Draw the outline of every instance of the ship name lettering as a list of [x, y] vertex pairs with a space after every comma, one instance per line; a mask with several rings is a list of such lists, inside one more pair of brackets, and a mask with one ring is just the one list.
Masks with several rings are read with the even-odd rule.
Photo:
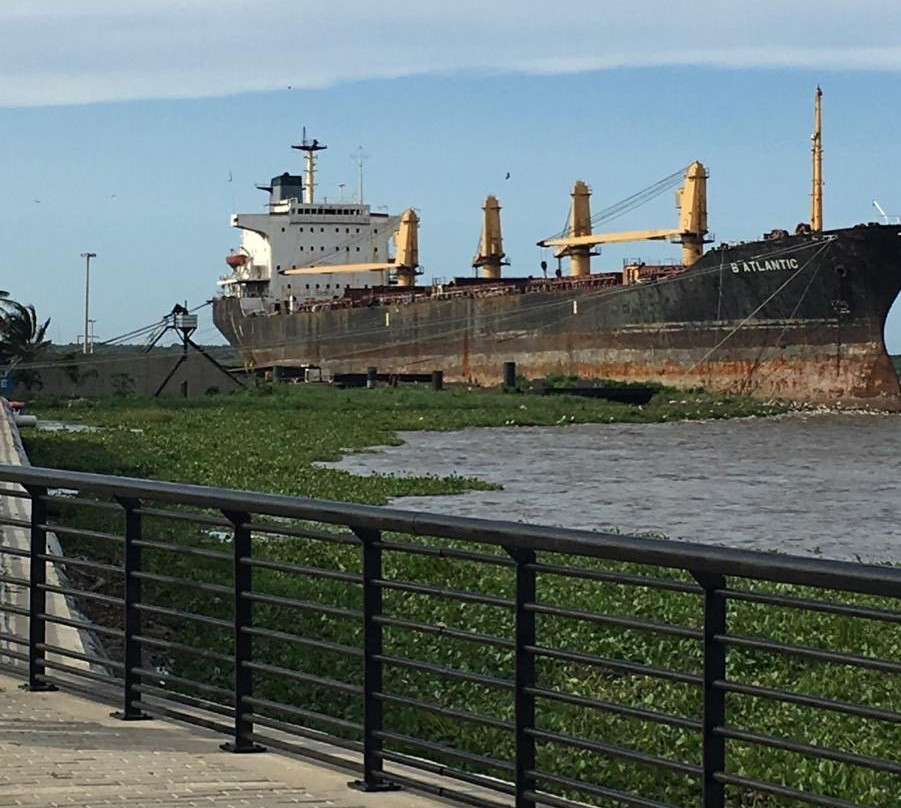
[[797, 270], [800, 266], [797, 258], [779, 258], [781, 259], [756, 260], [737, 262], [730, 262], [731, 271], [736, 274], [751, 272], [762, 272], [782, 270]]

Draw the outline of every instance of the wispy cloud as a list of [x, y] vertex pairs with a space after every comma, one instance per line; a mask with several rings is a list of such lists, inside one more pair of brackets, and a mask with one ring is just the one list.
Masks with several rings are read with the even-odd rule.
[[195, 97], [284, 88], [321, 88], [345, 81], [459, 71], [562, 73], [626, 66], [709, 65], [745, 68], [799, 67], [901, 71], [901, 5], [895, 0], [757, 0], [753, 3], [720, 0], [556, 0], [459, 0], [445, 4], [414, 0], [345, 0], [328, 4], [317, 0], [81, 0], [4, 0], [0, 12], [5, 47], [0, 52], [0, 105], [19, 106], [74, 104], [153, 97]]

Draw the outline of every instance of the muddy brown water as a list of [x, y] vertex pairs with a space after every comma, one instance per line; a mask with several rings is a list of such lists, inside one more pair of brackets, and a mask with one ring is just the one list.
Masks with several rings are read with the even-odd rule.
[[349, 456], [335, 466], [358, 474], [469, 475], [503, 485], [502, 491], [464, 493], [456, 496], [400, 498], [390, 504], [411, 509], [600, 530], [613, 527], [627, 533], [662, 534], [668, 538], [837, 558], [901, 562], [901, 416], [850, 414], [793, 414], [776, 418], [654, 424], [573, 425], [558, 427], [467, 429], [456, 432], [403, 432], [404, 444]]

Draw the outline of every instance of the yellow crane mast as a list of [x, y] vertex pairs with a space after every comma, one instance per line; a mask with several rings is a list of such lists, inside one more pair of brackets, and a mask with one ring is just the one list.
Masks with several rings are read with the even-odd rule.
[[473, 259], [472, 267], [481, 269], [481, 277], [488, 279], [501, 279], [501, 266], [507, 264], [503, 249], [500, 216], [501, 207], [495, 195], [487, 195], [483, 207], [483, 224], [478, 253]]
[[537, 243], [544, 247], [561, 247], [555, 257], [570, 255], [572, 260], [571, 275], [578, 276], [589, 274], [590, 248], [595, 245], [648, 240], [678, 240], [682, 246], [682, 261], [688, 267], [700, 258], [708, 231], [706, 182], [708, 174], [702, 163], [695, 161], [688, 168], [683, 186], [676, 191], [676, 203], [680, 213], [678, 227], [673, 229], [654, 229], [598, 234], [592, 234], [588, 199], [590, 192], [584, 182], [578, 181], [574, 187], [570, 234], [564, 237], [547, 239]]

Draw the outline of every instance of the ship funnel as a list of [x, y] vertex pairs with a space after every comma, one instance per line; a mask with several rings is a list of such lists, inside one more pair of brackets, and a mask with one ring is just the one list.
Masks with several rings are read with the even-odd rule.
[[[590, 203], [591, 189], [583, 180], [576, 180], [571, 194], [572, 200], [569, 237], [588, 236], [592, 234]], [[590, 275], [590, 258], [592, 254], [591, 246], [573, 246], [566, 248], [558, 254], [569, 255], [571, 260], [571, 275], [575, 277], [582, 277]]]
[[419, 266], [418, 257], [418, 232], [419, 218], [413, 209], [408, 209], [402, 214], [399, 228], [395, 236], [396, 254], [395, 261], [397, 285], [401, 287], [411, 287], [415, 285], [416, 270]]
[[695, 161], [687, 169], [684, 185], [676, 191], [676, 204], [680, 212], [679, 225], [679, 235], [682, 246], [682, 261], [685, 266], [690, 266], [702, 256], [705, 240], [708, 230], [706, 182], [707, 178], [707, 171], [701, 162]]
[[473, 258], [473, 268], [481, 268], [482, 278], [495, 279], [501, 278], [501, 267], [508, 263], [503, 260], [505, 256], [502, 245], [502, 239], [500, 217], [501, 207], [495, 195], [488, 195], [483, 206], [484, 216], [482, 233], [480, 241], [479, 253]]

